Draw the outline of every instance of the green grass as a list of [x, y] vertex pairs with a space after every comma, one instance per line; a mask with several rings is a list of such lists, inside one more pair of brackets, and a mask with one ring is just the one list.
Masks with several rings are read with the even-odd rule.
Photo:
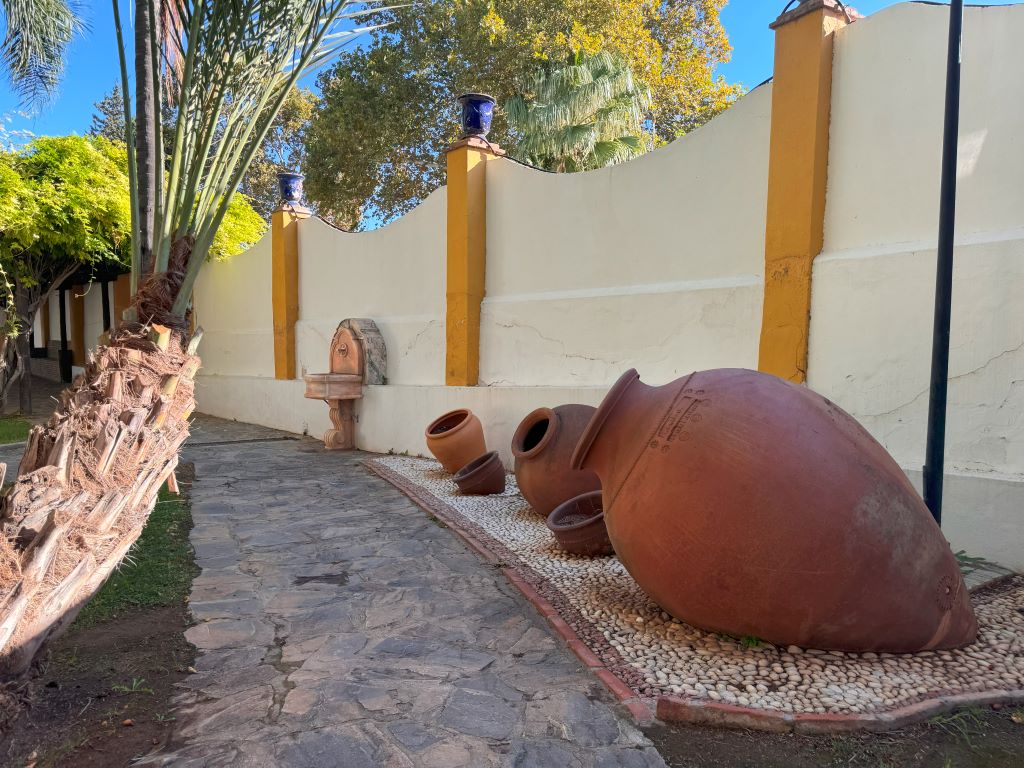
[[91, 601], [83, 608], [74, 625], [80, 628], [105, 622], [140, 609], [184, 604], [193, 578], [197, 573], [188, 536], [192, 523], [190, 508], [182, 497], [170, 495], [164, 488], [160, 493], [157, 504], [138, 541], [121, 565]]
[[927, 721], [929, 726], [942, 730], [964, 744], [971, 749], [975, 748], [974, 739], [984, 734], [985, 722], [979, 709], [972, 707], [950, 713], [934, 716]]
[[2, 416], [0, 419], [0, 444], [6, 444], [17, 443], [25, 441], [32, 426], [30, 422], [18, 416]]
[[145, 686], [146, 680], [142, 678], [132, 678], [131, 684], [116, 684], [112, 686], [111, 690], [115, 692], [136, 694], [134, 693], [140, 693], [153, 694], [152, 688]]

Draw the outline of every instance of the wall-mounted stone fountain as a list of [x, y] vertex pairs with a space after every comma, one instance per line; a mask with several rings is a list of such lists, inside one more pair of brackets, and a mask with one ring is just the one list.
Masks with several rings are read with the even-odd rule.
[[342, 321], [337, 328], [330, 346], [329, 363], [330, 372], [303, 375], [306, 385], [305, 398], [325, 400], [330, 408], [330, 417], [333, 427], [324, 434], [325, 446], [329, 449], [351, 450], [355, 448], [354, 431], [354, 401], [362, 397], [363, 385], [386, 384], [386, 348], [381, 334], [373, 320], [362, 318], [350, 318]]

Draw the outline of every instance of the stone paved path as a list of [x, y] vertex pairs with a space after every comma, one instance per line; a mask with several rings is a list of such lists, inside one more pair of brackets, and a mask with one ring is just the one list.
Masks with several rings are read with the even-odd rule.
[[195, 526], [192, 536], [201, 573], [194, 583], [190, 602], [197, 624], [186, 635], [200, 653], [177, 712], [177, 743], [173, 752], [145, 761], [179, 766], [273, 766], [365, 768], [380, 766], [599, 768], [664, 766], [661, 757], [597, 681], [550, 634], [531, 606], [513, 591], [499, 571], [482, 563], [456, 538], [389, 485], [362, 468], [360, 453], [327, 453], [315, 440], [281, 440], [278, 432], [202, 418], [185, 453], [198, 475], [191, 491]]

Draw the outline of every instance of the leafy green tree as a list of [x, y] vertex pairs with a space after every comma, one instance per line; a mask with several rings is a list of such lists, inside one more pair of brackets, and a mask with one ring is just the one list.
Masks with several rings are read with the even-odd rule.
[[[621, 55], [640, 84], [651, 90], [652, 102], [647, 114], [659, 143], [669, 141], [703, 123], [728, 106], [742, 90], [714, 75], [714, 67], [729, 59], [730, 48], [718, 14], [726, 0], [532, 0], [433, 0], [383, 14], [393, 25], [373, 32], [369, 44], [344, 52], [336, 66], [320, 75], [321, 102], [307, 132], [306, 192], [319, 211], [343, 226], [357, 224], [364, 216], [388, 220], [408, 210], [444, 182], [443, 148], [459, 136], [454, 96], [469, 91], [491, 93], [502, 105], [515, 94], [517, 81], [546, 61], [563, 61], [575, 51], [593, 54], [604, 51]], [[489, 140], [508, 146], [515, 144], [507, 118], [499, 109]]]
[[302, 172], [305, 158], [304, 133], [315, 110], [317, 102], [317, 96], [308, 89], [296, 87], [290, 90], [278, 114], [274, 120], [258, 154], [254, 158], [242, 182], [240, 191], [249, 196], [255, 210], [266, 219], [279, 203], [279, 190], [277, 176], [278, 171], [291, 171]]
[[[39, 137], [19, 153], [0, 153], [0, 267], [9, 279], [13, 290], [15, 311], [10, 316], [20, 330], [9, 375], [1, 391], [5, 399], [15, 381], [22, 381], [23, 411], [29, 389], [26, 374], [29, 368], [28, 343], [35, 312], [60, 284], [84, 265], [130, 266], [131, 209], [127, 173], [127, 151], [123, 142], [113, 142], [101, 136]], [[259, 239], [267, 225], [252, 208], [243, 194], [234, 197], [211, 247], [211, 256], [222, 259], [238, 254]]]
[[106, 262], [125, 263], [130, 232], [130, 212], [124, 148], [101, 137], [40, 137], [19, 153], [2, 155], [3, 196], [15, 194], [21, 209], [14, 216], [2, 216], [0, 239], [0, 262], [13, 287], [15, 316], [18, 328], [14, 357], [1, 393], [4, 402], [15, 382], [20, 382], [22, 411], [31, 412], [29, 337], [36, 310], [55, 288], [82, 265]]
[[631, 69], [620, 55], [603, 52], [594, 55], [576, 54], [567, 62], [542, 66], [523, 82], [522, 92], [506, 102], [505, 109], [516, 143], [512, 152], [513, 156], [547, 170], [562, 172], [584, 171], [628, 160], [648, 150], [648, 140], [644, 135], [643, 122], [651, 103], [650, 90], [635, 81]]

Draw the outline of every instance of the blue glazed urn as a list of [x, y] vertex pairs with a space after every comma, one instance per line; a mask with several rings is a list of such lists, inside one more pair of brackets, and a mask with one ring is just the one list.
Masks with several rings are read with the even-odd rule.
[[304, 175], [299, 173], [282, 171], [277, 173], [279, 184], [281, 198], [284, 203], [292, 205], [296, 205], [300, 203], [303, 193], [303, 185]]
[[485, 138], [490, 129], [496, 100], [488, 94], [467, 93], [457, 97], [462, 107], [461, 119], [462, 133], [461, 138], [477, 137]]

